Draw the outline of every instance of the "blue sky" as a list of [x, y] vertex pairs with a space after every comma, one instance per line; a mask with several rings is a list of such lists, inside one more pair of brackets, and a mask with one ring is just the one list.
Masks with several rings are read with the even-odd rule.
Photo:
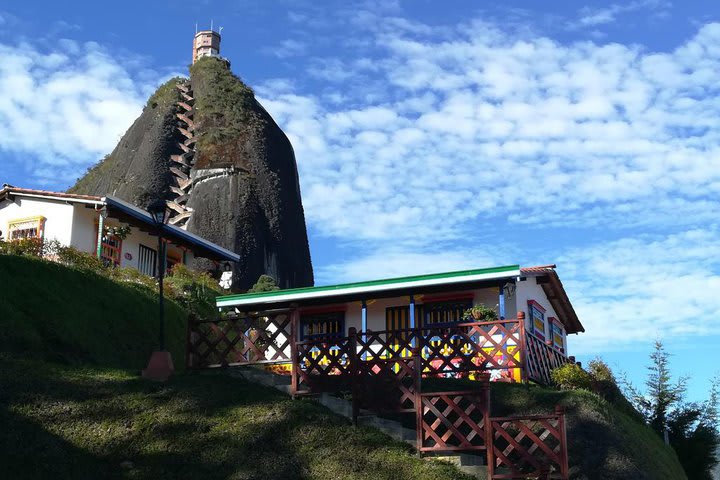
[[195, 24], [223, 26], [222, 52], [289, 136], [295, 148], [316, 276], [319, 284], [516, 263], [524, 265], [555, 263], [587, 332], [570, 339], [570, 350], [585, 362], [598, 354], [640, 384], [654, 338], [664, 338], [677, 374], [692, 374], [690, 397], [702, 400], [717, 363], [720, 340], [720, 250], [717, 201], [720, 187], [720, 7], [702, 1], [558, 2], [507, 2], [433, 1], [255, 1], [233, 2], [141, 2], [2, 2], [0, 15], [0, 181], [33, 188], [64, 189], [112, 148], [140, 111], [148, 95], [166, 78], [187, 72]]

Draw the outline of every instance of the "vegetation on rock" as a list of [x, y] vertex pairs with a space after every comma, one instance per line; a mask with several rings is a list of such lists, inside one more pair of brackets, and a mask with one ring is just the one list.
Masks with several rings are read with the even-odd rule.
[[274, 291], [280, 290], [275, 281], [273, 277], [264, 274], [259, 277], [257, 282], [246, 293], [254, 293]]

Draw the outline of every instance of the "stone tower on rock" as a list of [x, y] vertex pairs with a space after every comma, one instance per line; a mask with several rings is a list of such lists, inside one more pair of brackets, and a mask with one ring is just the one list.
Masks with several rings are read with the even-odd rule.
[[[173, 212], [169, 222], [240, 254], [241, 262], [234, 266], [233, 290], [244, 290], [252, 286], [260, 275], [265, 273], [274, 277], [281, 288], [313, 286], [313, 275], [295, 157], [289, 140], [267, 112], [257, 101], [252, 90], [230, 71], [229, 62], [219, 56], [220, 34], [204, 30], [196, 34], [193, 43], [193, 64], [190, 69], [190, 78], [175, 78], [162, 85], [150, 98], [142, 113], [124, 135], [114, 150], [81, 178], [69, 191], [73, 193], [116, 196], [144, 208], [156, 198], [163, 198]], [[198, 265], [213, 270], [214, 265]]]

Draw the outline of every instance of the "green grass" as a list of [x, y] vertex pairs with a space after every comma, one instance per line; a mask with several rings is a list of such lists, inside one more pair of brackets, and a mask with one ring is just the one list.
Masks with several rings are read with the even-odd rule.
[[[73, 269], [51, 262], [29, 257], [0, 255], [0, 351], [68, 364], [91, 364], [137, 370], [145, 367], [150, 354], [158, 346], [159, 318], [157, 296], [143, 287], [116, 282], [98, 275]], [[172, 352], [177, 368], [183, 368], [187, 313], [174, 302], [166, 301], [167, 348]]]
[[97, 368], [62, 366], [0, 354], [0, 461], [4, 478], [66, 478], [81, 479], [112, 478], [295, 479], [358, 479], [419, 480], [468, 478], [448, 464], [417, 459], [408, 445], [396, 442], [372, 428], [353, 428], [348, 422], [311, 401], [293, 400], [271, 389], [219, 374], [180, 375], [163, 384], [149, 382], [128, 371]]
[[[493, 383], [491, 387], [491, 415], [499, 416], [552, 413], [557, 404], [565, 407], [567, 415], [567, 433], [571, 466], [580, 474], [577, 478], [600, 479], [604, 480], [643, 479], [683, 480], [687, 478], [673, 449], [665, 445], [659, 436], [647, 426], [623, 411], [627, 408], [624, 404], [618, 408], [595, 394], [584, 390], [568, 390], [562, 391], [536, 386], [527, 387], [517, 384]], [[423, 379], [422, 391], [437, 391], [476, 388], [477, 384], [469, 380]]]

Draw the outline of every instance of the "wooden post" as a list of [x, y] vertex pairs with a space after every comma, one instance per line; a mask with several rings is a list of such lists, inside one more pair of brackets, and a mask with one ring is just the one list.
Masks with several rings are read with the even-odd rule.
[[522, 310], [517, 313], [517, 319], [519, 323], [520, 331], [520, 346], [521, 380], [525, 385], [529, 385], [528, 359], [529, 351], [528, 353], [527, 345], [525, 323], [525, 314]]
[[293, 398], [296, 398], [298, 391], [298, 377], [300, 369], [299, 361], [296, 342], [297, 342], [298, 329], [299, 325], [299, 311], [297, 307], [294, 307], [290, 313], [291, 317], [290, 341], [291, 351], [291, 394]]
[[414, 395], [414, 399], [416, 414], [416, 444], [417, 454], [420, 458], [422, 455], [423, 435], [422, 426], [424, 409], [423, 407], [421, 394], [422, 370], [422, 363], [420, 354], [421, 350], [419, 347], [414, 347], [412, 350], [413, 359], [414, 381], [415, 390]]
[[360, 400], [359, 398], [359, 382], [358, 373], [359, 366], [357, 360], [357, 331], [355, 327], [349, 327], [349, 365], [351, 389], [352, 401], [352, 422], [354, 426], [357, 426], [359, 411]]
[[483, 426], [485, 437], [485, 443], [487, 459], [488, 476], [491, 480], [494, 472], [494, 462], [493, 458], [494, 454], [493, 448], [494, 436], [492, 429], [491, 412], [490, 383], [490, 374], [482, 374], [480, 378], [480, 386], [482, 399], [484, 403], [483, 408]]
[[561, 449], [560, 450], [560, 462], [561, 478], [564, 480], [569, 480], [569, 460], [566, 430], [565, 419], [565, 409], [560, 405], [556, 405], [555, 412], [558, 418], [558, 429], [560, 436]]

